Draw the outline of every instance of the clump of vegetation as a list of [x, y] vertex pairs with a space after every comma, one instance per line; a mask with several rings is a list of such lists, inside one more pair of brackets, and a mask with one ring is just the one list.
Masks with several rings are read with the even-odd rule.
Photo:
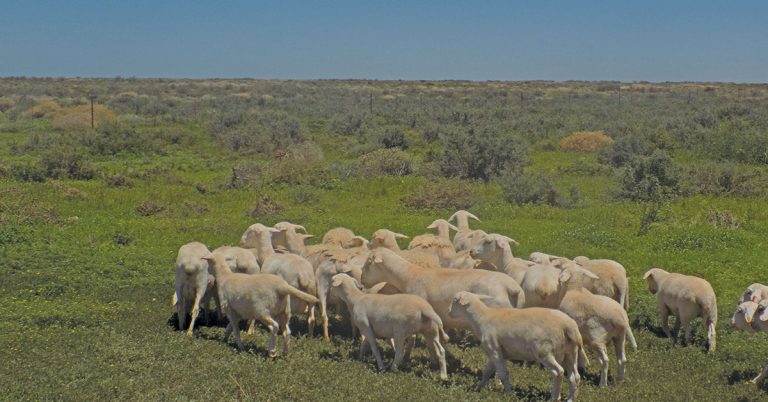
[[597, 131], [585, 131], [575, 132], [565, 137], [560, 141], [559, 146], [560, 149], [567, 152], [595, 152], [600, 150], [613, 143], [613, 139], [606, 135], [604, 131], [601, 130]]
[[635, 156], [627, 163], [620, 176], [621, 190], [620, 195], [625, 198], [638, 201], [652, 201], [671, 198], [679, 194], [680, 188], [680, 168], [666, 151], [658, 150], [649, 156]]
[[730, 212], [726, 210], [720, 210], [714, 209], [707, 212], [707, 222], [712, 225], [718, 227], [726, 228], [735, 229], [739, 228], [740, 224], [738, 219]]
[[[83, 129], [91, 127], [91, 109], [89, 104], [63, 108], [59, 111], [55, 112], [51, 121], [53, 127], [65, 129]], [[93, 108], [93, 122], [96, 127], [115, 122], [117, 115], [105, 105], [95, 104]]]
[[306, 140], [304, 131], [298, 119], [285, 112], [281, 111], [235, 108], [234, 110], [223, 110], [218, 114], [210, 125], [210, 131], [218, 141], [234, 151], [249, 154], [271, 154], [278, 150], [300, 143]]
[[257, 195], [255, 204], [252, 209], [248, 213], [248, 215], [253, 218], [261, 218], [276, 215], [283, 211], [284, 207], [276, 202], [267, 194], [263, 194], [261, 195]]
[[43, 98], [30, 108], [21, 113], [24, 118], [35, 119], [46, 117], [50, 117], [58, 114], [61, 110], [61, 106], [54, 100], [50, 98]]
[[652, 154], [655, 148], [653, 144], [637, 136], [632, 135], [628, 135], [619, 138], [614, 142], [601, 150], [598, 155], [598, 160], [602, 163], [610, 165], [614, 167], [622, 167], [628, 163], [637, 156], [647, 156]]
[[156, 215], [166, 210], [168, 205], [157, 201], [150, 200], [146, 200], [136, 206], [135, 210], [139, 215], [147, 217]]
[[527, 142], [518, 136], [506, 135], [487, 129], [476, 130], [470, 129], [466, 131], [457, 130], [446, 134], [443, 139], [443, 150], [440, 160], [440, 169], [445, 176], [477, 180], [487, 182], [496, 177], [505, 169], [516, 171], [531, 163], [530, 148]]
[[768, 190], [768, 181], [758, 169], [739, 168], [731, 164], [723, 163], [706, 162], [691, 166], [687, 170], [687, 176], [685, 192], [691, 194], [734, 196], [744, 197], [765, 195]]
[[406, 207], [416, 209], [449, 209], [453, 210], [470, 208], [478, 203], [478, 196], [475, 192], [470, 184], [464, 181], [455, 179], [442, 179], [430, 181], [419, 187], [409, 195], [400, 200]]
[[105, 183], [110, 187], [119, 187], [132, 188], [135, 184], [133, 180], [127, 176], [120, 174], [116, 174], [114, 175], [110, 175], [105, 178]]
[[557, 191], [552, 178], [544, 173], [538, 172], [527, 172], [512, 170], [507, 170], [498, 180], [501, 187], [504, 199], [508, 202], [520, 205], [529, 204], [544, 204], [559, 207], [568, 207], [577, 205], [580, 202], [581, 196], [578, 188], [574, 186], [570, 188], [568, 199], [563, 196]]
[[358, 158], [357, 163], [360, 175], [367, 177], [379, 175], [402, 176], [408, 175], [412, 173], [412, 160], [408, 154], [398, 149], [380, 149], [369, 153], [365, 154]]

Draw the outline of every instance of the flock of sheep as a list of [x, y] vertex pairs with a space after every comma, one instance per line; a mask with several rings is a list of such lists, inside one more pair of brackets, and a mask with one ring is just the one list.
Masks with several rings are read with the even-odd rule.
[[[289, 321], [293, 314], [306, 315], [310, 336], [314, 331], [318, 305], [324, 339], [328, 340], [328, 305], [348, 317], [353, 333], [359, 331], [361, 338], [360, 357], [370, 346], [380, 370], [385, 368], [375, 338], [388, 339], [396, 353], [390, 369], [395, 370], [408, 357], [418, 335], [422, 336], [443, 380], [447, 378], [444, 343], [450, 340], [446, 330], [471, 331], [489, 357], [478, 386], [483, 387], [495, 372], [507, 392], [511, 391], [505, 360], [538, 362], [552, 373], [552, 400], [559, 400], [562, 381], [566, 378], [569, 386], [568, 401], [574, 400], [580, 377], [578, 369], [587, 366], [586, 346], [596, 355], [601, 367], [600, 386], [607, 386], [609, 365], [608, 348], [613, 345], [618, 365], [616, 381], [623, 381], [626, 364], [625, 341], [638, 348], [628, 320], [629, 288], [624, 267], [616, 261], [579, 256], [572, 259], [536, 252], [526, 260], [512, 256], [511, 246], [518, 243], [507, 236], [469, 229], [469, 218], [480, 220], [464, 210], [455, 212], [448, 221], [439, 218], [427, 227], [434, 233], [416, 236], [405, 251], [400, 249], [396, 240], [408, 237], [385, 229], [375, 231], [370, 241], [343, 227], [327, 231], [319, 245], [304, 245], [309, 236], [303, 226], [281, 221], [272, 228], [258, 223], [250, 226], [241, 237], [241, 247], [222, 246], [210, 252], [203, 243], [193, 242], [180, 247], [176, 263], [176, 288], [173, 298], [181, 330], [186, 327], [187, 314], [191, 314], [187, 335], [192, 335], [200, 306], [204, 306], [208, 320], [210, 299], [214, 299], [218, 318], [224, 313], [228, 319], [224, 341], [233, 333], [238, 347], [242, 351], [239, 322], [249, 320], [248, 334], [255, 332], [255, 319], [270, 328], [269, 355], [274, 358], [277, 334], [283, 334], [283, 355], [287, 354], [290, 335]], [[714, 351], [717, 314], [715, 294], [709, 283], [703, 279], [652, 268], [644, 274], [650, 291], [656, 295], [663, 332], [674, 341], [682, 325], [686, 342], [691, 342], [691, 320], [702, 316], [707, 330], [708, 351]], [[768, 331], [768, 287], [754, 283], [745, 291], [731, 324], [744, 331]], [[668, 315], [677, 317], [672, 333], [668, 330]], [[768, 365], [753, 382], [760, 383], [768, 374]], [[449, 230], [457, 231], [452, 241]]]

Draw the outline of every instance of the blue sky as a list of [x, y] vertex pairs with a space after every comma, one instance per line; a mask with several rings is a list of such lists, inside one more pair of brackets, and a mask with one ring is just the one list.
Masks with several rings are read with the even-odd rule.
[[291, 79], [342, 78], [395, 79], [546, 80], [697, 81], [768, 82], [768, 0], [709, 1], [705, 0], [585, 1], [359, 1], [110, 1], [4, 1], [0, 2], [0, 76], [167, 77], [239, 77]]

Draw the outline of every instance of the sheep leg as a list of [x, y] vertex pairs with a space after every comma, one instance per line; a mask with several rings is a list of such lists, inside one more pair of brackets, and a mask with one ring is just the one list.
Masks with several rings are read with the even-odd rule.
[[504, 392], [508, 393], [512, 391], [511, 382], [510, 384], [508, 372], [506, 366], [506, 360], [498, 352], [493, 360], [496, 370], [496, 374], [497, 378], [501, 381], [504, 387]]
[[218, 292], [214, 292], [213, 296], [216, 312], [216, 316], [217, 322], [221, 320], [222, 316], [222, 311], [221, 304]]
[[260, 317], [260, 321], [267, 325], [270, 331], [270, 337], [268, 343], [268, 354], [270, 358], [275, 358], [276, 354], [275, 347], [277, 334], [280, 327], [279, 323], [269, 316]]
[[232, 322], [230, 322], [225, 329], [223, 339], [225, 343], [226, 343], [233, 330], [234, 326]]
[[564, 369], [560, 366], [553, 354], [548, 354], [540, 363], [551, 371], [553, 380], [552, 385], [551, 400], [559, 400], [561, 391], [562, 381], [564, 374]]
[[751, 380], [751, 382], [757, 385], [761, 385], [762, 383], [768, 375], [768, 364], [766, 364], [762, 369], [761, 373], [758, 376]]
[[315, 309], [315, 305], [311, 305], [309, 308], [309, 316], [307, 321], [308, 325], [308, 328], [309, 336], [312, 337], [314, 336], [314, 330], [316, 323]]
[[179, 323], [179, 330], [183, 331], [185, 328], [186, 322], [187, 300], [183, 299], [177, 301], [176, 307], [177, 311], [177, 315]]
[[395, 333], [394, 341], [395, 345], [394, 348], [395, 354], [393, 362], [391, 366], [391, 371], [395, 372], [399, 371], [399, 366], [403, 360], [405, 348], [406, 338], [403, 333]]
[[447, 367], [445, 357], [445, 350], [440, 342], [440, 338], [439, 334], [435, 334], [435, 335], [429, 344], [429, 349], [433, 359], [439, 365], [440, 375], [440, 380], [447, 380]]
[[580, 376], [578, 370], [578, 359], [579, 349], [576, 345], [572, 351], [572, 356], [570, 359], [566, 359], [568, 374], [569, 389], [568, 402], [572, 402], [576, 399], [577, 387], [580, 381]]
[[675, 323], [672, 330], [673, 339], [673, 343], [677, 343], [680, 328], [681, 324], [680, 317], [678, 314], [676, 317], [675, 315]]
[[668, 338], [673, 338], [668, 327], [668, 321], [669, 311], [665, 305], [661, 304], [658, 307], [658, 311], [661, 323], [662, 330]]
[[239, 350], [244, 352], [244, 346], [241, 340], [240, 336], [240, 332], [239, 325], [240, 319], [236, 314], [229, 312], [228, 317], [230, 324], [228, 325], [232, 326], [233, 331], [235, 340]]
[[364, 335], [376, 359], [379, 371], [385, 371], [385, 367], [383, 363], [383, 360], [376, 344], [375, 336], [370, 326], [365, 326], [367, 327], [360, 328], [361, 333]]
[[406, 361], [410, 361], [410, 359], [411, 353], [416, 341], [416, 336], [415, 334], [407, 338], [405, 344], [404, 356], [404, 360]]
[[682, 327], [684, 328], [685, 334], [685, 345], [689, 345], [691, 343], [692, 333], [692, 326], [690, 325], [690, 321], [685, 321], [687, 322], [683, 322]]
[[607, 386], [607, 382], [609, 367], [609, 358], [604, 344], [600, 344], [598, 345], [594, 345], [594, 352], [597, 354], [598, 360], [601, 365], [601, 372], [599, 386], [603, 387]]
[[[358, 360], [363, 360], [364, 355], [367, 351], [368, 345], [366, 341], [366, 337], [362, 335], [360, 337], [361, 343]], [[353, 323], [353, 328], [355, 327]]]
[[477, 387], [478, 391], [484, 387], [495, 371], [495, 366], [492, 358], [489, 357], [489, 360], [483, 370], [481, 380]]
[[247, 331], [247, 335], [253, 335], [255, 332], [255, 320], [249, 320], [248, 323], [249, 325]]
[[327, 311], [327, 304], [325, 291], [322, 288], [318, 293], [318, 297], [320, 301], [320, 313], [322, 322], [323, 332], [323, 339], [329, 343], [330, 340], [328, 329], [328, 320], [329, 322]]
[[191, 319], [189, 328], [187, 332], [187, 336], [192, 336], [195, 322], [199, 313], [200, 303], [204, 293], [204, 289], [199, 289], [196, 293], [194, 302], [191, 313]]
[[283, 317], [282, 320], [283, 324], [282, 325], [283, 347], [283, 356], [287, 356], [289, 348], [290, 337], [291, 331], [289, 327], [289, 317]]
[[626, 360], [625, 343], [626, 339], [624, 333], [623, 335], [618, 336], [613, 339], [615, 351], [617, 358], [618, 368], [617, 373], [616, 382], [622, 382], [624, 379], [626, 365], [627, 359]]

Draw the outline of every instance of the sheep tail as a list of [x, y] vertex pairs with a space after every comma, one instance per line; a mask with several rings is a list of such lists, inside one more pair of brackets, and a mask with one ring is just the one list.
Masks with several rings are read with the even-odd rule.
[[175, 307], [178, 302], [178, 293], [174, 291], [172, 298], [171, 305]]
[[569, 327], [565, 329], [565, 335], [567, 340], [572, 344], [578, 346], [578, 366], [583, 368], [589, 365], [589, 360], [585, 352], [582, 337], [577, 327], [571, 328]]
[[422, 319], [426, 319], [436, 324], [440, 333], [441, 338], [444, 342], [448, 342], [450, 339], [446, 332], [445, 332], [443, 327], [443, 323], [439, 315], [432, 309], [422, 311]]
[[637, 344], [631, 328], [631, 326], [627, 325], [626, 335], [629, 340], [630, 344], [635, 352], [637, 349]]
[[289, 294], [291, 296], [295, 297], [308, 303], [314, 304], [319, 303], [319, 299], [307, 293], [301, 291], [287, 284], [284, 289], [285, 289], [285, 293]]
[[508, 289], [508, 297], [511, 305], [517, 308], [523, 308], [525, 305], [525, 296], [522, 290], [518, 291], [515, 289]]

